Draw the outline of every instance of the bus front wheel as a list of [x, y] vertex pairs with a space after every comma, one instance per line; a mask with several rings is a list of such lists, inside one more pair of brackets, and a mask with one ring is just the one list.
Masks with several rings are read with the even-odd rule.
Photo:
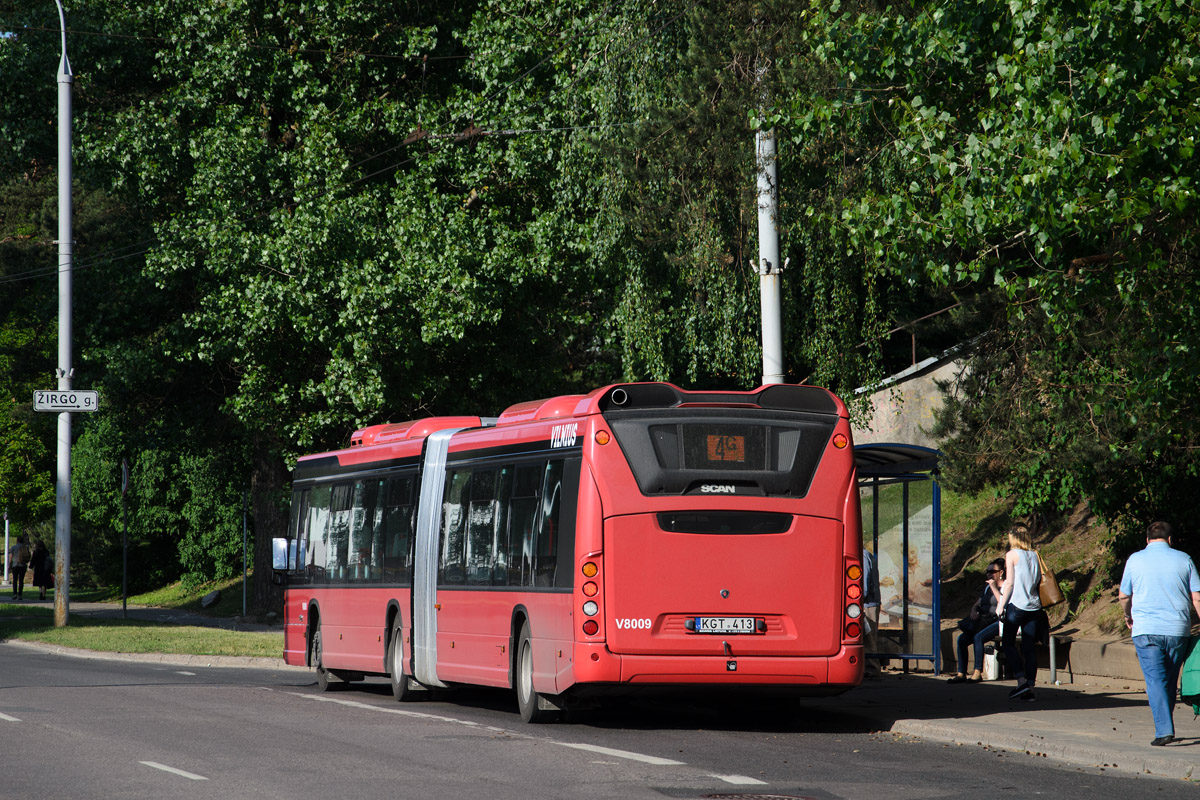
[[521, 716], [525, 722], [534, 724], [552, 721], [556, 712], [541, 708], [538, 694], [533, 687], [532, 644], [529, 623], [525, 621], [521, 630], [517, 652], [515, 681], [518, 704]]

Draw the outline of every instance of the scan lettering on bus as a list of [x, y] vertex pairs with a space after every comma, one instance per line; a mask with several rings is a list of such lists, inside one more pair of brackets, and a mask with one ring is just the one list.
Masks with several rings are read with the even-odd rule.
[[703, 493], [730, 494], [735, 494], [736, 492], [734, 485], [714, 484], [705, 484], [700, 486], [700, 492]]
[[648, 618], [619, 618], [614, 621], [618, 629], [622, 629], [633, 630], [638, 629], [649, 630], [652, 626], [652, 621]]
[[555, 448], [570, 447], [576, 444], [578, 429], [578, 423], [565, 424], [553, 426], [551, 440], [551, 448]]

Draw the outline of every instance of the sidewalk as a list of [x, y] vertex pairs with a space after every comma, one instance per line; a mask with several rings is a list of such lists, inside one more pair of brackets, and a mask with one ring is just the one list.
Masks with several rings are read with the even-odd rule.
[[[1190, 706], [1177, 704], [1174, 715], [1177, 742], [1164, 747], [1152, 747], [1153, 725], [1142, 681], [1077, 675], [1075, 683], [1058, 686], [1038, 684], [1035, 702], [1008, 701], [1007, 694], [1015, 684], [1011, 681], [948, 685], [945, 677], [887, 672], [881, 679], [867, 682], [847, 694], [821, 702], [830, 709], [859, 715], [879, 730], [931, 740], [1020, 752], [1102, 769], [1200, 781], [1200, 719], [1196, 719]], [[1049, 677], [1045, 671], [1039, 671], [1039, 680]]]

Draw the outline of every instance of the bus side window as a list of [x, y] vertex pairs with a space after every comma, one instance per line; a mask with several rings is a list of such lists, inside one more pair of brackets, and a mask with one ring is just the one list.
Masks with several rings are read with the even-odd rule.
[[469, 492], [469, 499], [465, 542], [466, 548], [465, 563], [467, 584], [486, 585], [491, 583], [492, 562], [494, 551], [496, 508], [497, 470], [476, 470], [472, 475]]
[[289, 523], [287, 570], [291, 572], [303, 569], [304, 565], [305, 545], [308, 534], [310, 489], [294, 490]]
[[441, 551], [439, 577], [439, 584], [462, 584], [464, 580], [464, 565], [466, 505], [469, 500], [469, 484], [472, 472], [468, 469], [451, 472], [448, 476], [444, 495], [441, 531]]
[[348, 554], [349, 580], [356, 581], [367, 581], [375, 578], [371, 566], [371, 557], [376, 515], [375, 510], [380, 498], [380, 488], [383, 482], [376, 480], [359, 481], [354, 484]]
[[518, 465], [515, 469], [511, 501], [509, 505], [508, 536], [509, 549], [508, 558], [508, 585], [533, 585], [534, 536], [540, 507], [538, 501], [541, 485], [543, 462], [529, 465]]
[[310, 496], [308, 531], [309, 531], [308, 548], [303, 564], [306, 573], [316, 582], [324, 582], [326, 578], [327, 556], [329, 537], [330, 506], [332, 498], [332, 488], [326, 484], [312, 488]]
[[512, 497], [514, 467], [509, 464], [499, 471], [499, 481], [496, 494], [496, 519], [494, 528], [495, 536], [493, 568], [491, 583], [495, 585], [506, 585], [508, 581], [508, 574], [510, 554], [509, 528], [510, 505]]
[[414, 478], [410, 475], [390, 477], [387, 482], [387, 494], [384, 513], [383, 555], [384, 579], [390, 581], [411, 582], [411, 561], [412, 543]]
[[541, 501], [542, 510], [536, 545], [536, 559], [534, 573], [534, 586], [550, 586], [554, 585], [558, 549], [557, 538], [560, 528], [560, 521], [563, 463], [560, 459], [546, 463], [544, 484]]
[[336, 582], [343, 582], [348, 579], [349, 547], [353, 484], [346, 483], [334, 485], [330, 509], [329, 544], [326, 553], [326, 574], [329, 579]]
[[553, 585], [562, 588], [573, 588], [577, 572], [572, 566], [575, 562], [575, 546], [582, 460], [578, 457], [565, 459], [562, 472], [558, 521], [556, 528], [556, 560], [559, 567], [554, 578]]

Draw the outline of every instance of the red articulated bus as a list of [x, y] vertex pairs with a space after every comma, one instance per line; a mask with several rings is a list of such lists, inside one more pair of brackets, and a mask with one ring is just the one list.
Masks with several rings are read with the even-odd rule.
[[497, 418], [437, 417], [358, 430], [345, 450], [301, 457], [295, 470], [289, 538], [273, 541], [276, 570], [285, 583], [285, 661], [315, 667], [319, 685], [388, 675], [397, 700], [420, 689], [470, 684], [515, 689], [523, 719], [543, 722], [570, 703], [633, 687], [798, 687], [829, 695], [858, 685], [862, 678], [861, 525], [850, 429], [845, 405], [829, 391], [810, 386], [769, 385], [750, 392], [686, 391], [668, 383], [633, 383], [513, 406]]

